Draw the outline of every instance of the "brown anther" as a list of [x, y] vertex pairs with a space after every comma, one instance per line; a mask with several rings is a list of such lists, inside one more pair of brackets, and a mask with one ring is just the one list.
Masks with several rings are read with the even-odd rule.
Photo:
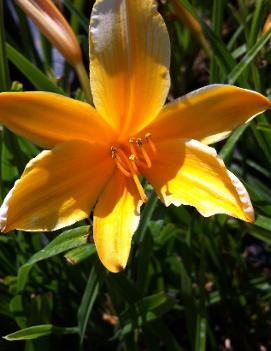
[[151, 133], [147, 133], [145, 134], [145, 138], [148, 142], [148, 139], [152, 136]]
[[113, 146], [111, 146], [111, 151], [112, 159], [115, 159], [116, 157], [117, 152], [117, 148]]
[[135, 142], [135, 138], [130, 138], [129, 141], [130, 144], [133, 144]]
[[143, 142], [141, 138], [137, 138], [136, 141], [136, 143], [139, 147], [143, 145]]

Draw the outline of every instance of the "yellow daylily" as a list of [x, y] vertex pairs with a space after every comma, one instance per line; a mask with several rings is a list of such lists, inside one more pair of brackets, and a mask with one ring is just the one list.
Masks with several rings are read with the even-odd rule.
[[97, 0], [92, 11], [90, 27], [90, 80], [96, 109], [85, 103], [61, 96], [44, 92], [2, 93], [0, 97], [0, 121], [16, 133], [49, 150], [42, 152], [28, 163], [24, 172], [5, 199], [0, 211], [0, 226], [3, 233], [15, 229], [30, 231], [45, 231], [58, 229], [88, 217], [94, 206], [93, 233], [99, 257], [109, 271], [118, 272], [126, 266], [130, 250], [132, 236], [138, 226], [140, 207], [148, 198], [140, 183], [140, 176], [145, 177], [153, 186], [160, 199], [168, 206], [185, 204], [193, 206], [205, 217], [221, 212], [251, 223], [254, 218], [254, 212], [248, 195], [243, 185], [225, 166], [214, 149], [205, 144], [220, 140], [227, 136], [232, 129], [271, 107], [270, 101], [259, 93], [227, 85], [213, 85], [200, 89], [164, 106], [170, 83], [169, 77], [170, 43], [165, 23], [158, 12], [155, 0]]

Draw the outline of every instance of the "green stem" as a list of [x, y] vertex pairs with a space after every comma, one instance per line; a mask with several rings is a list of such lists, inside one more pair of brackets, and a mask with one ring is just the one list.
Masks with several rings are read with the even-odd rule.
[[84, 66], [82, 61], [76, 64], [75, 67], [74, 67], [77, 73], [80, 83], [85, 95], [86, 101], [92, 105], [93, 105], [93, 101], [91, 92], [90, 87], [90, 81], [86, 70]]

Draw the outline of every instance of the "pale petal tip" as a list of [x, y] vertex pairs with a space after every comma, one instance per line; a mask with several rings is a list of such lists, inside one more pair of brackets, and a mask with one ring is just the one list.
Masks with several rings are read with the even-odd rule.
[[8, 216], [9, 202], [12, 196], [17, 181], [16, 181], [13, 188], [12, 188], [6, 196], [0, 208], [0, 232], [5, 233], [11, 230], [8, 228], [7, 224]]
[[241, 182], [234, 174], [229, 171], [228, 172], [228, 173], [233, 184], [236, 190], [242, 205], [243, 217], [239, 219], [241, 219], [249, 223], [253, 223], [255, 220], [255, 216], [253, 207], [248, 193], [244, 186]]

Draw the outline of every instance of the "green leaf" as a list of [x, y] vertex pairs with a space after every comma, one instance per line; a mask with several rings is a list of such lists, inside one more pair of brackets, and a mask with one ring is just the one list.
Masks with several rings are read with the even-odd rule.
[[[78, 21], [86, 33], [88, 33], [89, 29], [89, 19], [80, 11], [78, 9], [75, 5], [73, 5], [71, 1], [67, 0], [64, 0], [64, 4], [73, 16], [73, 26], [76, 30], [77, 25], [75, 23], [75, 18], [77, 22]], [[82, 5], [80, 2], [82, 2], [82, 0], [80, 0], [79, 4], [77, 0], [78, 6], [79, 8], [83, 6]]]
[[[271, 232], [271, 218], [265, 217], [266, 216], [259, 215], [256, 220], [254, 224], [255, 225], [259, 227], [267, 230]], [[270, 235], [270, 241], [271, 239], [271, 233]]]
[[32, 256], [28, 262], [21, 266], [18, 273], [17, 290], [19, 292], [23, 290], [25, 286], [29, 273], [33, 265], [38, 262], [49, 258], [71, 249], [82, 245], [86, 243], [88, 239], [89, 231], [89, 226], [83, 226], [78, 228], [69, 230], [64, 232], [58, 236], [53, 240], [43, 249]]
[[9, 341], [28, 340], [36, 339], [41, 337], [44, 336], [52, 334], [77, 334], [78, 332], [78, 328], [76, 327], [72, 327], [66, 328], [62, 327], [58, 327], [51, 324], [45, 324], [41, 325], [37, 325], [29, 327], [23, 329], [7, 335], [3, 337], [5, 339]]
[[202, 316], [199, 315], [197, 319], [196, 335], [195, 350], [196, 351], [205, 351], [206, 349], [206, 332], [207, 328], [206, 321], [206, 317]]
[[145, 206], [142, 212], [142, 213], [139, 226], [136, 233], [135, 239], [138, 244], [142, 242], [144, 239], [145, 234], [147, 230], [148, 226], [158, 201], [158, 198], [156, 194], [154, 193], [153, 193], [147, 204]]
[[65, 254], [64, 256], [68, 262], [72, 264], [73, 265], [75, 265], [90, 257], [91, 256], [96, 253], [96, 248], [94, 244], [91, 244], [89, 243], [84, 245], [73, 249]]
[[248, 40], [248, 47], [252, 47], [252, 45], [256, 42], [258, 33], [260, 32], [262, 24], [262, 20], [263, 16], [262, 17], [264, 1], [262, 0], [258, 0], [256, 3], [256, 7], [254, 13], [251, 27]]
[[86, 243], [88, 239], [89, 233], [89, 226], [83, 226], [78, 228], [66, 231], [59, 235], [53, 240], [43, 249], [35, 254], [30, 259], [26, 264], [29, 265], [33, 264], [59, 254], [63, 252], [82, 245]]
[[63, 90], [52, 82], [46, 75], [33, 64], [25, 57], [9, 44], [6, 44], [7, 55], [9, 60], [17, 67], [34, 86], [38, 90], [56, 93], [60, 94], [64, 94]]
[[[212, 21], [213, 29], [215, 34], [220, 38], [222, 30], [224, 9], [226, 4], [225, 0], [214, 0], [213, 2]], [[216, 55], [212, 55], [211, 59], [210, 70], [210, 84], [217, 82], [219, 82], [220, 78], [220, 72], [218, 63], [216, 57]]]
[[265, 131], [263, 132], [271, 133], [271, 124], [263, 123], [258, 123], [256, 126], [257, 129], [260, 130]]
[[244, 57], [239, 64], [237, 64], [229, 74], [228, 76], [228, 80], [229, 84], [234, 84], [238, 79], [243, 72], [250, 64], [259, 52], [261, 50], [271, 37], [271, 29], [270, 31], [264, 34], [256, 43], [247, 53]]
[[228, 139], [225, 144], [221, 150], [219, 154], [226, 164], [233, 150], [235, 145], [238, 141], [246, 129], [249, 125], [248, 124], [244, 124], [235, 130]]
[[88, 321], [95, 302], [99, 292], [100, 288], [105, 276], [105, 272], [103, 266], [102, 268], [100, 262], [97, 262], [93, 267], [90, 273], [80, 305], [78, 311], [78, 324], [80, 339], [80, 343], [82, 346], [86, 330]]

